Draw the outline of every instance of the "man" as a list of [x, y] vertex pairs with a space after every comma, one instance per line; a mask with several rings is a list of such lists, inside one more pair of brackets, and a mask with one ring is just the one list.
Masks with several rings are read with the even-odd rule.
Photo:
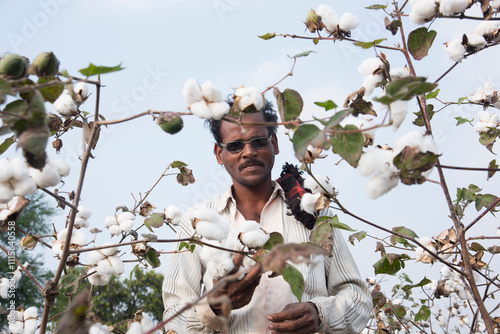
[[[371, 298], [364, 282], [361, 278], [344, 240], [339, 232], [335, 230], [333, 256], [312, 256], [313, 265], [301, 264], [295, 265], [305, 278], [305, 288], [301, 304], [293, 295], [288, 284], [281, 277], [269, 278], [267, 273], [261, 273], [261, 267], [256, 265], [241, 280], [228, 283], [225, 287], [214, 292], [212, 300], [221, 295], [229, 296], [232, 305], [228, 325], [231, 333], [314, 333], [319, 332], [360, 333], [366, 324], [371, 310]], [[280, 231], [287, 243], [299, 243], [308, 241], [310, 230], [288, 213], [283, 190], [271, 177], [275, 157], [279, 152], [275, 126], [244, 125], [250, 123], [277, 122], [276, 114], [267, 103], [264, 111], [244, 115], [240, 123], [233, 117], [234, 122], [211, 120], [210, 127], [216, 141], [214, 151], [218, 163], [223, 165], [232, 178], [233, 184], [226, 193], [200, 204], [215, 210], [236, 229], [243, 220], [256, 220], [266, 232]], [[163, 295], [165, 307], [164, 319], [171, 317], [185, 305], [202, 296], [204, 286], [207, 292], [215, 283], [206, 273], [205, 267], [198, 254], [200, 246], [196, 246], [195, 251], [179, 253], [172, 256], [163, 286]], [[166, 330], [173, 329], [179, 333], [217, 333], [223, 328], [224, 320], [217, 315], [222, 314], [221, 305], [214, 303], [210, 305], [205, 301], [184, 312], [165, 325]], [[195, 233], [187, 214], [179, 226], [177, 238], [188, 238]], [[236, 254], [233, 261], [237, 269], [241, 265], [242, 257]]]

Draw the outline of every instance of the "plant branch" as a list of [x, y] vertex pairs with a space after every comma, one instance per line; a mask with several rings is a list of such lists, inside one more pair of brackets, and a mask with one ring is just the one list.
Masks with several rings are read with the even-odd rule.
[[495, 172], [500, 171], [500, 168], [485, 168], [467, 167], [450, 166], [446, 165], [436, 164], [436, 166], [447, 169], [461, 170], [476, 171], [493, 171]]
[[261, 94], [263, 95], [268, 91], [276, 86], [286, 79], [287, 77], [292, 76], [293, 76], [293, 71], [296, 64], [296, 59], [298, 58], [293, 58], [293, 63], [291, 68], [289, 72], [282, 78], [279, 81], [272, 85], [266, 88]]
[[496, 197], [498, 198], [487, 208], [475, 219], [464, 229], [464, 233], [473, 226], [482, 218], [496, 206], [500, 201], [500, 197]]
[[57, 201], [61, 202], [69, 207], [74, 210], [78, 211], [76, 206], [73, 204], [65, 200], [64, 197], [57, 195], [54, 193], [44, 188], [40, 188], [40, 190], [55, 198]]
[[[43, 293], [43, 288], [27, 269], [20, 263], [18, 259], [14, 256], [15, 257], [12, 257], [21, 269], [21, 270], [25, 272], [27, 276], [31, 279], [38, 289]], [[3, 251], [9, 256], [9, 251], [1, 245], [0, 244], [0, 249]]]

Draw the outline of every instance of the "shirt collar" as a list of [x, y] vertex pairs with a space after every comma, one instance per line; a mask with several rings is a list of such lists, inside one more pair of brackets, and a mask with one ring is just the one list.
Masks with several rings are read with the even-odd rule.
[[[232, 186], [233, 188], [232, 184], [225, 192], [218, 196], [217, 203], [217, 209], [218, 213], [220, 213], [226, 209], [229, 205], [232, 201], [232, 203], [236, 203], [232, 193]], [[284, 192], [280, 185], [276, 182], [275, 181], [271, 181], [273, 185], [273, 192], [271, 195], [270, 200], [274, 198], [279, 195], [285, 201], [285, 197]]]

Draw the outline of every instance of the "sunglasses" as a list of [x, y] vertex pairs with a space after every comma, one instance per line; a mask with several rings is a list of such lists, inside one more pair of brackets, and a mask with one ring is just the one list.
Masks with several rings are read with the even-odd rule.
[[268, 147], [269, 143], [271, 139], [270, 137], [258, 137], [252, 139], [248, 141], [238, 140], [229, 142], [225, 144], [220, 144], [221, 147], [226, 149], [229, 152], [234, 153], [241, 152], [246, 144], [249, 143], [253, 149], [262, 149]]

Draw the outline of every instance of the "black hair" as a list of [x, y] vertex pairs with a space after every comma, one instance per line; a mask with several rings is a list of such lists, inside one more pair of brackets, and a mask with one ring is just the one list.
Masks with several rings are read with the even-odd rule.
[[[267, 123], [277, 123], [278, 119], [277, 114], [273, 107], [271, 102], [266, 100], [265, 104], [261, 111], [264, 117], [264, 121]], [[220, 131], [221, 125], [223, 120], [210, 119], [206, 121], [213, 136], [215, 140], [219, 145], [222, 144], [222, 139]], [[266, 126], [267, 128], [269, 137], [277, 133], [277, 124], [273, 125]], [[232, 107], [234, 100], [230, 100], [226, 102]]]

